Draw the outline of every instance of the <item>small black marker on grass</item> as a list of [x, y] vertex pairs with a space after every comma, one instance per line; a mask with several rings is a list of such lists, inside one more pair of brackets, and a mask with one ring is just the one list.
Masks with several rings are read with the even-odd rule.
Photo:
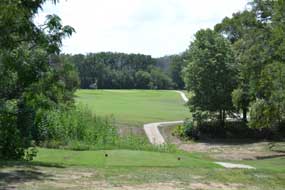
[[181, 160], [181, 157], [178, 157], [177, 160]]
[[105, 153], [105, 157], [108, 157], [108, 155], [109, 154]]

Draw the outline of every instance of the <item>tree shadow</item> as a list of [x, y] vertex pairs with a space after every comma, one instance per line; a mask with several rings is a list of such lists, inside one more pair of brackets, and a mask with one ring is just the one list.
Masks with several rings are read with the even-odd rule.
[[49, 180], [53, 180], [53, 175], [44, 171], [43, 167], [66, 168], [64, 166], [56, 164], [40, 162], [35, 162], [15, 161], [0, 161], [0, 190], [17, 189], [18, 184], [22, 184], [26, 182], [38, 181]]
[[26, 182], [44, 180], [52, 177], [52, 175], [43, 173], [43, 172], [26, 169], [16, 169], [18, 170], [6, 171], [0, 171], [0, 189], [6, 190], [15, 188], [18, 184], [21, 184]]
[[14, 167], [18, 166], [21, 167], [21, 166], [25, 167], [29, 167], [29, 168], [38, 166], [43, 167], [48, 167], [61, 168], [65, 168], [65, 166], [61, 164], [55, 163], [51, 163], [35, 161], [30, 162], [32, 161], [1, 161], [0, 159], [0, 169], [6, 167]]

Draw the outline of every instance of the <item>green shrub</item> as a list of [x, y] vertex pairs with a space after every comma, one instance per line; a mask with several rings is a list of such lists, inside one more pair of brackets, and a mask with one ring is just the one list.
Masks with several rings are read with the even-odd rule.
[[219, 139], [243, 139], [262, 140], [266, 139], [271, 140], [282, 140], [285, 136], [283, 129], [283, 127], [275, 128], [262, 128], [258, 129], [249, 127], [246, 122], [242, 121], [226, 121], [224, 126], [221, 126], [220, 122], [215, 120], [209, 121], [205, 121], [199, 124], [194, 124], [190, 120], [186, 120], [183, 125], [176, 128], [174, 135], [184, 138], [196, 140]]
[[191, 120], [188, 119], [184, 121], [183, 125], [179, 125], [174, 129], [173, 134], [174, 135], [184, 139], [191, 139], [196, 140], [198, 139], [200, 135], [199, 134], [200, 132], [197, 126], [195, 126], [192, 120]]
[[42, 111], [38, 113], [37, 123], [38, 133], [38, 143], [45, 146], [55, 148], [63, 147], [76, 142], [83, 142], [87, 144], [93, 145], [102, 144], [110, 144], [114, 143], [117, 135], [117, 131], [113, 124], [113, 119], [110, 117], [99, 117], [95, 115], [86, 107], [80, 105], [69, 109], [46, 111]]
[[177, 136], [181, 138], [185, 138], [186, 137], [185, 134], [185, 126], [183, 125], [179, 125], [175, 127], [172, 132], [172, 135]]

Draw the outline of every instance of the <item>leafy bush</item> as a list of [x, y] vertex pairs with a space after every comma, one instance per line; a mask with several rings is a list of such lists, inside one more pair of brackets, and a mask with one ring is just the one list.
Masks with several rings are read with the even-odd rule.
[[112, 122], [112, 118], [104, 117], [99, 117], [94, 115], [87, 107], [79, 106], [69, 109], [65, 110], [61, 110], [43, 111], [38, 114], [37, 118], [38, 138], [38, 142], [42, 145], [55, 148], [56, 147], [65, 146], [72, 143], [81, 141], [91, 145], [98, 144], [111, 144], [115, 142], [117, 132]]
[[263, 99], [258, 99], [252, 103], [251, 106], [250, 113], [250, 117], [249, 126], [253, 128], [268, 128], [272, 127], [273, 128], [277, 126], [278, 126], [279, 122], [278, 106], [277, 106], [271, 102], [267, 101]]
[[229, 121], [225, 122], [225, 127], [221, 126], [219, 121], [205, 121], [202, 123], [193, 125], [194, 123], [186, 120], [182, 126], [178, 126], [175, 130], [175, 135], [180, 137], [185, 138], [196, 140], [217, 139], [250, 139], [261, 140], [265, 139], [272, 140], [280, 140], [285, 137], [285, 134], [283, 128], [285, 127], [273, 128], [260, 128], [262, 129], [252, 128], [248, 127], [244, 121]]
[[174, 129], [173, 134], [173, 135], [178, 136], [181, 138], [187, 139], [191, 139], [196, 140], [199, 138], [199, 132], [198, 128], [194, 125], [193, 121], [189, 120], [185, 120], [185, 121], [183, 125], [179, 125]]

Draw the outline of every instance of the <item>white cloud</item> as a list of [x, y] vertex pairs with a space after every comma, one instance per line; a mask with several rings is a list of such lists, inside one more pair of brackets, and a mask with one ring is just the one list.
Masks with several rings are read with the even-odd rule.
[[42, 7], [45, 9], [38, 16], [37, 21], [42, 22], [45, 15], [54, 13], [59, 15], [62, 19], [63, 24], [73, 26], [77, 32], [69, 39], [64, 40], [63, 52], [68, 53], [82, 53], [106, 51], [111, 51], [131, 53], [138, 53], [149, 54], [155, 57], [182, 52], [187, 48], [195, 32], [202, 28], [211, 28], [226, 16], [231, 16], [232, 13], [244, 9], [248, 0], [62, 0], [55, 6], [48, 3]]

